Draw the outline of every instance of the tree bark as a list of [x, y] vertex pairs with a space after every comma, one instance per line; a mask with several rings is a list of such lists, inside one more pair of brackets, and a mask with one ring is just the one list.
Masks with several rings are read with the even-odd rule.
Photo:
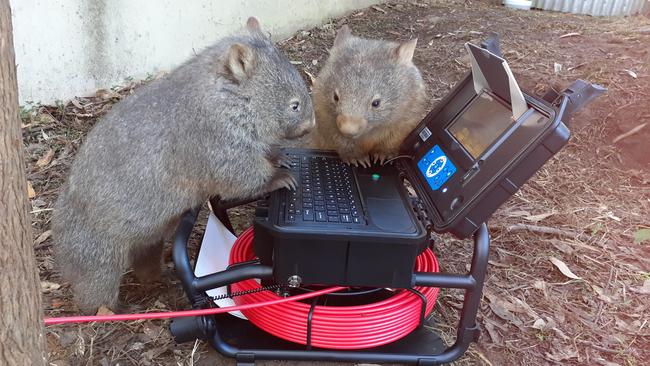
[[0, 365], [46, 365], [46, 359], [41, 310], [41, 289], [32, 244], [32, 235], [28, 210], [27, 187], [24, 168], [24, 159], [20, 120], [18, 110], [18, 102], [15, 61], [9, 0], [0, 0]]

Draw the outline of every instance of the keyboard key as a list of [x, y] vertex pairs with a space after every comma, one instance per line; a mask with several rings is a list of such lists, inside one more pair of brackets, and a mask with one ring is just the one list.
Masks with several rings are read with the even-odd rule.
[[305, 208], [303, 214], [303, 220], [306, 221], [314, 221], [314, 213], [312, 209]]
[[314, 214], [316, 214], [316, 221], [322, 222], [327, 221], [327, 216], [322, 211], [318, 211]]
[[338, 214], [337, 210], [328, 210], [327, 213], [328, 216], [338, 216]]
[[352, 216], [354, 217], [358, 217], [358, 212], [356, 210], [352, 210], [351, 213]]
[[353, 217], [352, 220], [354, 223], [360, 223], [360, 219], [357, 217]]
[[341, 222], [346, 223], [352, 222], [351, 221], [351, 219], [349, 214], [343, 214], [339, 217], [341, 217]]
[[294, 222], [295, 220], [295, 215], [292, 214], [288, 215], [287, 220], [287, 221]]
[[313, 206], [314, 205], [310, 202], [304, 202], [302, 206], [304, 208], [312, 208]]
[[339, 222], [339, 220], [338, 216], [328, 216], [328, 221], [331, 222]]
[[316, 211], [325, 211], [326, 209], [327, 208], [323, 205], [314, 205], [313, 209]]

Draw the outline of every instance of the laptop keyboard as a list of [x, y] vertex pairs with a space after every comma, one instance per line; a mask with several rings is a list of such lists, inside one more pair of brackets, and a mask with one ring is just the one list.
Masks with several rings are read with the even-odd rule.
[[362, 214], [358, 192], [353, 176], [352, 168], [344, 163], [340, 159], [333, 157], [290, 154], [291, 162], [291, 169], [298, 178], [299, 184], [296, 191], [288, 191], [287, 196], [287, 204], [285, 210], [285, 222], [293, 222], [318, 223], [365, 224]]

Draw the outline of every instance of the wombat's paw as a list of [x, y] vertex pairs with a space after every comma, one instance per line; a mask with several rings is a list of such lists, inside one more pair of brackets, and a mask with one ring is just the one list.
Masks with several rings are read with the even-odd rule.
[[373, 163], [377, 163], [381, 165], [383, 165], [386, 163], [396, 155], [389, 153], [380, 152], [378, 153], [374, 153], [372, 154], [373, 158]]
[[282, 153], [277, 156], [275, 163], [276, 168], [277, 167], [286, 168], [291, 168], [292, 161], [290, 157], [287, 155]]
[[289, 171], [284, 169], [280, 169], [272, 181], [269, 188], [270, 191], [274, 191], [278, 189], [285, 188], [292, 190], [296, 190], [298, 186], [297, 180], [293, 174]]
[[342, 160], [349, 165], [359, 166], [364, 167], [369, 167], [372, 165], [369, 154], [365, 156], [359, 157], [351, 157], [341, 156]]

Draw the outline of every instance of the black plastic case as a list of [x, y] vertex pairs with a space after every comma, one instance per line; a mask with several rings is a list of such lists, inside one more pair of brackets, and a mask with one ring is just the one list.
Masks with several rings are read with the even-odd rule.
[[[258, 204], [254, 225], [254, 251], [263, 264], [272, 265], [276, 283], [288, 283], [291, 278], [305, 284], [408, 288], [413, 286], [413, 270], [416, 258], [427, 246], [429, 233], [414, 210], [403, 184], [401, 175], [392, 165], [371, 171], [382, 174], [383, 189], [394, 192], [401, 203], [401, 207], [387, 207], [387, 214], [398, 215], [402, 221], [410, 224], [392, 228], [384, 226], [367, 216], [367, 225], [302, 225], [298, 226], [285, 223], [283, 217], [286, 189], [273, 192], [267, 200]], [[370, 171], [358, 170], [356, 176], [361, 182], [356, 182], [363, 187], [368, 187], [363, 180], [371, 175]], [[367, 207], [364, 188], [360, 192], [363, 207]], [[323, 154], [338, 156], [333, 152], [317, 152]]]
[[[420, 200], [420, 208], [425, 210], [435, 232], [452, 234], [459, 238], [466, 238], [472, 235], [481, 225], [556, 153], [566, 144], [570, 136], [569, 130], [560, 119], [562, 113], [546, 102], [523, 93], [525, 98], [530, 107], [547, 116], [549, 121], [543, 131], [523, 145], [516, 151], [512, 150], [512, 145], [506, 143], [494, 149], [492, 159], [477, 163], [458, 161], [460, 176], [471, 173], [477, 167], [488, 179], [473, 179], [479, 182], [471, 196], [454, 201], [453, 194], [445, 199], [435, 195], [417, 171], [416, 160], [400, 159], [395, 164], [414, 187]], [[430, 112], [401, 145], [400, 154], [418, 156], [418, 151], [426, 151], [432, 146], [439, 143], [447, 146], [449, 150], [462, 155], [462, 147], [452, 137], [440, 132], [454, 120], [465, 106], [477, 97], [473, 84], [472, 74], [468, 73], [438, 105], [436, 109]], [[425, 127], [438, 132], [425, 141], [419, 136]], [[497, 159], [501, 156], [511, 156], [510, 160], [505, 166]], [[459, 187], [466, 182], [459, 182]], [[526, 113], [519, 120], [526, 117]]]

